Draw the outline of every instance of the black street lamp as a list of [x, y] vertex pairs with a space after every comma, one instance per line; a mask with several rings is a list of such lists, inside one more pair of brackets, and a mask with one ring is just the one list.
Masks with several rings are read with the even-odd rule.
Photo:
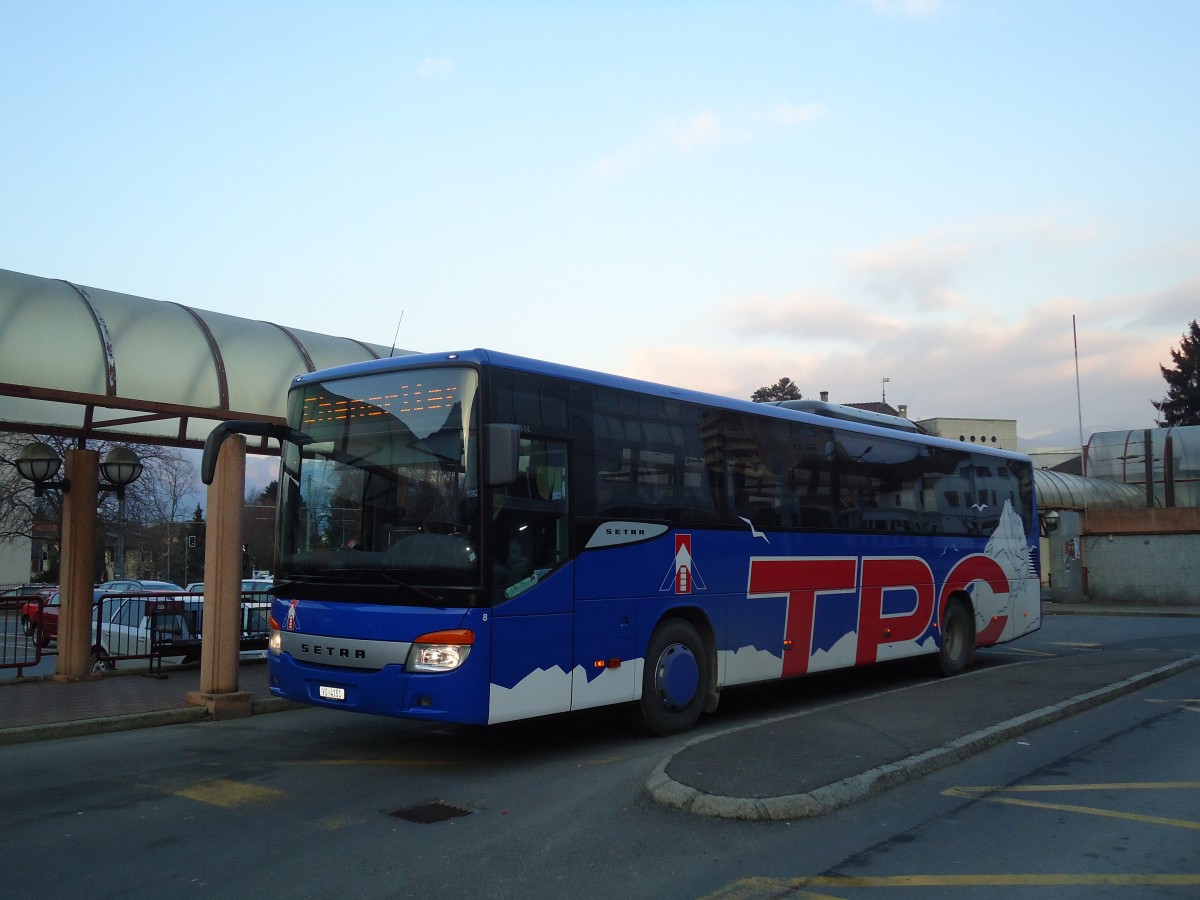
[[35, 442], [23, 446], [15, 464], [20, 475], [34, 484], [35, 496], [41, 496], [45, 488], [69, 490], [69, 482], [65, 480], [53, 481], [61, 466], [61, 460], [53, 448], [43, 443]]
[[[113, 447], [98, 466], [103, 479], [109, 483], [98, 485], [98, 494], [114, 492], [118, 500], [118, 526], [114, 562], [116, 577], [124, 577], [125, 499], [125, 488], [142, 474], [144, 467], [137, 454], [127, 447]], [[42, 496], [44, 489], [54, 489], [70, 492], [69, 479], [53, 480], [61, 468], [61, 460], [53, 448], [41, 442], [33, 442], [23, 447], [15, 464], [21, 476], [33, 483], [35, 496]]]
[[[21, 476], [33, 483], [35, 496], [41, 496], [45, 489], [56, 489], [66, 492], [70, 490], [70, 484], [68, 479], [53, 480], [61, 468], [61, 459], [53, 448], [41, 442], [32, 442], [23, 447], [15, 464]], [[115, 492], [119, 499], [123, 499], [124, 488], [136, 480], [142, 474], [144, 466], [137, 455], [127, 447], [114, 447], [100, 464], [100, 472], [109, 484], [99, 486], [99, 492]]]

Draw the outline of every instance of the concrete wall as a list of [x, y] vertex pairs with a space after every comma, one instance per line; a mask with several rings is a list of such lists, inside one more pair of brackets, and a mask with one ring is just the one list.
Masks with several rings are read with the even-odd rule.
[[[1097, 510], [1086, 513], [1060, 511], [1059, 528], [1049, 537], [1050, 552], [1043, 557], [1043, 566], [1051, 571], [1051, 598], [1057, 602], [1166, 606], [1200, 602], [1200, 508], [1176, 508], [1172, 509]], [[1071, 540], [1079, 537], [1079, 557], [1072, 558]]]
[[14, 585], [27, 582], [30, 578], [31, 562], [31, 541], [27, 537], [8, 542], [0, 542], [0, 585]]

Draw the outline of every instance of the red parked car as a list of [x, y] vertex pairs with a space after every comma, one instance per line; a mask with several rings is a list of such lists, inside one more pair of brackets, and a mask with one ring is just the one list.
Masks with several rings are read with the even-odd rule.
[[[32, 601], [28, 602], [22, 607], [21, 616], [22, 629], [27, 637], [37, 637], [40, 646], [44, 647], [57, 638], [58, 624], [60, 608], [60, 592], [56, 589], [49, 589], [44, 592], [38, 591], [39, 596], [43, 597], [42, 602]], [[93, 611], [98, 598], [105, 592], [93, 590]]]
[[[35, 597], [40, 598], [42, 602], [48, 602], [52, 595], [56, 593], [58, 589], [56, 585], [35, 584], [27, 584], [0, 593], [0, 599], [11, 601], [16, 601]], [[36, 630], [36, 621], [39, 603], [35, 600], [26, 600], [21, 607], [21, 623], [24, 634], [31, 638]]]

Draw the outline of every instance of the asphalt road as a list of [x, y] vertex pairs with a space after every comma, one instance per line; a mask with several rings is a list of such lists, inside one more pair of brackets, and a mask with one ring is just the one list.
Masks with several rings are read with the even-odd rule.
[[[1185, 897], [1200, 896], [1200, 781], [1200, 667], [1153, 683], [822, 815], [778, 821], [740, 821], [697, 815], [657, 802], [646, 789], [649, 773], [695, 741], [734, 728], [818, 711], [857, 699], [920, 703], [937, 684], [916, 667], [889, 666], [728, 693], [718, 713], [689, 735], [659, 740], [633, 735], [615, 710], [483, 728], [437, 727], [319, 709], [0, 747], [0, 838], [7, 849], [2, 877], [6, 895], [129, 897], [191, 896], [344, 897], [911, 897], [913, 885], [926, 885], [920, 896], [971, 897]], [[1051, 618], [1032, 639], [980, 654], [982, 667], [1011, 677], [1049, 660], [1155, 650], [1195, 652], [1200, 646], [1200, 619]], [[781, 764], [750, 746], [729, 767]], [[848, 758], [858, 750], [852, 743], [835, 749]], [[807, 761], [798, 754], [787, 764], [803, 768]]]

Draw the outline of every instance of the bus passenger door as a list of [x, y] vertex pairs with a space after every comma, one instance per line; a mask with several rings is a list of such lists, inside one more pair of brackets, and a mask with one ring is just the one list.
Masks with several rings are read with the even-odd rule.
[[635, 700], [641, 667], [634, 658], [634, 603], [630, 600], [577, 600], [575, 609], [574, 664], [572, 671], [572, 709], [581, 709]]

